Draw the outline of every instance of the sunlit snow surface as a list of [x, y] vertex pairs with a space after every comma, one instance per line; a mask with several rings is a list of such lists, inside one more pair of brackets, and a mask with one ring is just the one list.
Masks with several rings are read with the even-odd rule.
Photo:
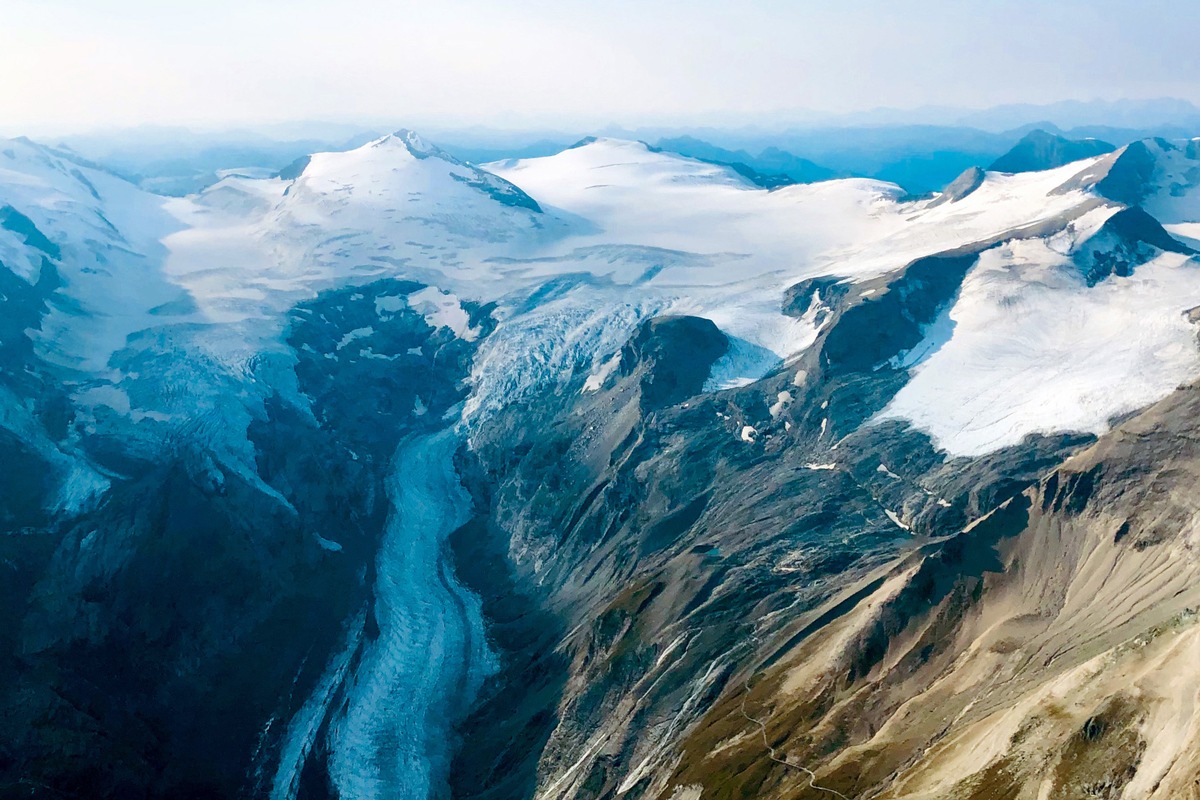
[[[505, 298], [522, 297], [533, 287], [562, 276], [587, 276], [592, 283], [624, 288], [629, 298], [656, 298], [650, 305], [662, 313], [690, 313], [710, 318], [728, 334], [787, 359], [814, 341], [815, 327], [779, 313], [783, 290], [800, 278], [825, 274], [870, 277], [937, 250], [968, 244], [1071, 209], [1083, 200], [1081, 193], [1049, 194], [1071, 174], [1067, 169], [1033, 176], [994, 176], [965, 201], [933, 207], [899, 202], [900, 189], [877, 181], [847, 180], [764, 191], [724, 168], [653, 151], [639, 143], [599, 139], [550, 157], [488, 165], [489, 169], [526, 192], [544, 211], [502, 204], [464, 179], [465, 166], [411, 152], [410, 141], [393, 135], [347, 153], [318, 154], [295, 182], [228, 178], [198, 196], [171, 205], [186, 227], [167, 238], [167, 273], [191, 293], [207, 319], [240, 323], [243, 336], [257, 330], [265, 341], [273, 340], [279, 310], [326, 287], [399, 273], [465, 298], [501, 302], [500, 314], [520, 315]], [[740, 378], [759, 378], [764, 358], [756, 369]]]
[[[1039, 173], [988, 176], [978, 190], [955, 202], [904, 201], [895, 185], [856, 178], [764, 191], [726, 168], [656, 151], [638, 142], [593, 139], [553, 156], [472, 167], [455, 161], [406, 131], [347, 152], [315, 154], [296, 180], [229, 175], [197, 196], [166, 200], [21, 140], [0, 145], [0, 202], [22, 209], [52, 240], [66, 243], [62, 295], [36, 337], [44, 358], [84, 371], [77, 400], [144, 421], [195, 420], [197, 407], [228, 415], [223, 393], [261, 353], [280, 352], [286, 310], [323, 290], [388, 277], [408, 277], [431, 286], [415, 297], [428, 321], [474, 340], [463, 300], [494, 302], [500, 323], [477, 360], [467, 418], [578, 372], [593, 387], [638, 321], [655, 314], [684, 313], [711, 318], [734, 342], [707, 382], [710, 390], [749, 382], [804, 350], [818, 335], [816, 318], [790, 319], [779, 310], [785, 288], [806, 277], [835, 274], [855, 281], [874, 277], [922, 256], [991, 239], [1023, 226], [1081, 212], [1098, 202], [1088, 191], [1056, 191], [1098, 158]], [[1191, 328], [1178, 312], [1195, 303], [1190, 266], [1155, 264], [1091, 288], [1075, 283], [1063, 254], [1072, 243], [1034, 241], [988, 253], [970, 275], [956, 304], [898, 366], [913, 368], [914, 379], [885, 412], [929, 431], [951, 453], [979, 453], [1037, 431], [1103, 428], [1108, 418], [1154, 398], [1196, 372]], [[1169, 188], [1146, 201], [1181, 238], [1200, 236], [1197, 191], [1178, 189], [1193, 164], [1178, 151], [1157, 152], [1161, 163], [1155, 179]], [[136, 340], [143, 349], [170, 347], [203, 362], [179, 373], [178, 396], [157, 398], [113, 357]], [[38, 263], [18, 236], [0, 229], [0, 259], [21, 276], [36, 279]], [[1077, 236], [1095, 229], [1115, 208], [1110, 204], [1083, 216]], [[1111, 328], [1137, 319], [1136, 336], [1116, 335]], [[1078, 325], [1063, 322], [1069, 312], [1081, 315]]]
[[912, 368], [913, 377], [880, 416], [907, 419], [930, 433], [941, 447], [954, 454], [977, 455], [1019, 442], [1027, 433], [1069, 430], [1102, 433], [1114, 416], [1146, 406], [1200, 373], [1200, 357], [1195, 328], [1183, 312], [1200, 304], [1200, 264], [1171, 253], [1139, 267], [1131, 278], [1113, 277], [1087, 288], [1076, 267], [1039, 240], [1012, 243], [984, 253], [948, 315], [950, 337]]

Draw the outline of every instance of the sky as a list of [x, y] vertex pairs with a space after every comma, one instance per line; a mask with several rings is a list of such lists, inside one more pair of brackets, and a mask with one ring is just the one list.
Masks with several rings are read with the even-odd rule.
[[929, 105], [980, 108], [1007, 103], [1044, 103], [1065, 99], [1179, 97], [1200, 103], [1199, 3], [1194, 0], [977, 0], [731, 2], [656, 0], [430, 0], [420, 3], [373, 0], [4, 0], [0, 26], [0, 130], [7, 132], [71, 131], [150, 124], [207, 127], [307, 119], [348, 121], [402, 120], [417, 124], [499, 126], [693, 123], [738, 120], [753, 123], [802, 116], [806, 110], [839, 113], [882, 107], [910, 108]]

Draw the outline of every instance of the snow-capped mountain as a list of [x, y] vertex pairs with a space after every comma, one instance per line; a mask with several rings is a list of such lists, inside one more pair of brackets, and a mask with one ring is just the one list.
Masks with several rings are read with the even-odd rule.
[[[1172, 677], [1195, 637], [1189, 448], [1196, 379], [1200, 377], [1200, 149], [1197, 142], [1140, 141], [1111, 152], [1095, 143], [1027, 142], [992, 172], [973, 168], [939, 194], [914, 199], [892, 184], [851, 178], [764, 190], [732, 169], [621, 140], [587, 139], [553, 156], [473, 166], [405, 130], [350, 151], [312, 154], [270, 179], [230, 175], [192, 197], [161, 198], [68, 154], [22, 140], [0, 143], [0, 505], [7, 589], [0, 702], [15, 734], [0, 746], [0, 771], [64, 792], [103, 796], [683, 798], [820, 796], [971, 797], [1000, 783], [1031, 796], [1106, 782], [1131, 796], [1166, 797], [1190, 780], [1191, 712], [1174, 720], [1173, 738], [1138, 727], [1184, 694]], [[1069, 733], [1091, 718], [1119, 733], [1084, 753]], [[1122, 675], [1137, 673], [1143, 692], [1126, 695]]]

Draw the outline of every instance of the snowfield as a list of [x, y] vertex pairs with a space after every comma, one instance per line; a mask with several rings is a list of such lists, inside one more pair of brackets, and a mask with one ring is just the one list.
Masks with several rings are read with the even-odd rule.
[[[458, 298], [497, 303], [502, 322], [479, 364], [471, 411], [495, 405], [494, 398], [531, 387], [581, 367], [596, 376], [640, 319], [658, 313], [688, 313], [712, 319], [735, 343], [708, 383], [710, 390], [747, 383], [803, 351], [818, 335], [816, 320], [788, 318], [779, 311], [783, 290], [800, 279], [830, 274], [863, 281], [902, 266], [915, 258], [1003, 236], [1008, 231], [1065, 216], [1078, 216], [1081, 240], [1115, 210], [1084, 190], [1055, 191], [1098, 159], [1039, 173], [987, 176], [980, 188], [956, 202], [903, 201], [899, 187], [868, 180], [840, 180], [768, 191], [753, 186], [731, 170], [617, 139], [588, 140], [555, 156], [490, 164], [485, 170], [458, 162], [405, 130], [348, 152], [314, 154], [294, 180], [230, 175], [195, 197], [166, 200], [22, 141], [0, 149], [0, 202], [20, 209], [55, 241], [87, 243], [93, 252], [72, 252], [62, 291], [74, 302], [55, 306], [38, 340], [45, 357], [119, 386], [110, 359], [139, 331], [166, 325], [187, 326], [185, 341], [217, 362], [236, 365], [278, 347], [285, 311], [322, 290], [397, 275], [430, 284], [420, 298], [428, 320], [470, 340], [476, 335]], [[911, 420], [953, 454], [974, 454], [1012, 443], [1031, 431], [1102, 430], [1110, 417], [1151, 401], [1198, 371], [1192, 329], [1179, 312], [1198, 303], [1193, 270], [1176, 258], [1090, 289], [1073, 278], [1064, 253], [1079, 242], [1035, 241], [988, 252], [968, 278], [958, 301], [910, 364], [914, 377], [883, 415]], [[1, 230], [0, 259], [24, 279], [37, 280], [36, 254], [10, 230]], [[1154, 200], [1180, 235], [1188, 234], [1198, 215], [1192, 192]], [[529, 299], [543, 283], [566, 278], [575, 284], [542, 303]], [[132, 408], [127, 401], [109, 404], [118, 413], [171, 415], [172, 408]], [[1162, 169], [1164, 183], [1178, 185], [1182, 169], [1176, 152]]]
[[1089, 289], [1071, 263], [1040, 240], [1013, 243], [984, 253], [978, 266], [967, 276], [959, 299], [948, 312], [950, 336], [937, 350], [912, 366], [913, 377], [879, 417], [906, 419], [931, 434], [940, 447], [956, 455], [980, 455], [1021, 441], [1027, 433], [1065, 431], [1105, 432], [1113, 417], [1142, 408], [1200, 374], [1200, 350], [1196, 343], [1196, 326], [1188, 321], [1184, 312], [1200, 304], [1200, 266], [1192, 259], [1169, 253], [1139, 268], [1131, 278], [1114, 277]]
[[[429, 321], [471, 341], [478, 335], [462, 302], [495, 302], [499, 324], [477, 361], [468, 418], [549, 382], [600, 377], [623, 340], [644, 317], [676, 312], [711, 318], [734, 342], [706, 387], [712, 390], [749, 383], [794, 357], [817, 340], [817, 315], [794, 318], [781, 313], [782, 293], [798, 280], [822, 275], [867, 281], [929, 254], [987, 242], [1040, 225], [1066, 232], [990, 249], [969, 275], [957, 300], [902, 364], [914, 377], [883, 414], [926, 429], [951, 454], [976, 454], [1009, 444], [1032, 432], [1103, 429], [1111, 417], [1154, 400], [1177, 383], [1199, 375], [1193, 328], [1180, 313], [1200, 302], [1192, 261], [1174, 255], [1088, 288], [1073, 272], [1068, 257], [1120, 207], [1085, 188], [1061, 189], [1082, 172], [1102, 169], [1104, 156], [1039, 173], [989, 174], [976, 190], [955, 201], [906, 200], [897, 186], [854, 178], [764, 191], [727, 168], [657, 151], [639, 142], [595, 138], [548, 157], [473, 166], [457, 161], [406, 130], [348, 152], [315, 154], [285, 179], [230, 174], [195, 197], [165, 200], [29, 141], [0, 145], [0, 205], [18, 209], [54, 242], [64, 242], [62, 288], [35, 342], [42, 357], [80, 372], [78, 399], [134, 419], [168, 422], [213, 394], [263, 353], [280, 353], [287, 309], [323, 290], [390, 277], [407, 277], [430, 286], [415, 298]], [[1200, 219], [1191, 151], [1151, 144], [1159, 164], [1146, 205], [1186, 242]], [[118, 366], [120, 351], [167, 346], [194, 356], [184, 398], [155, 398]], [[9, 227], [0, 228], [0, 260], [22, 278], [36, 282], [41, 255]]]

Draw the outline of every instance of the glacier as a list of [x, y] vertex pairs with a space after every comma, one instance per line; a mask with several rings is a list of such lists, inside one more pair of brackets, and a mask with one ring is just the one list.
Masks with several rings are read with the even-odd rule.
[[345, 707], [332, 723], [330, 777], [340, 795], [347, 798], [444, 797], [454, 724], [464, 716], [484, 679], [496, 666], [485, 639], [480, 601], [461, 586], [445, 556], [445, 538], [469, 518], [469, 499], [459, 482], [452, 459], [459, 440], [453, 428], [402, 444], [394, 459], [389, 487], [392, 510], [377, 561], [372, 615], [379, 630], [347, 677]]

